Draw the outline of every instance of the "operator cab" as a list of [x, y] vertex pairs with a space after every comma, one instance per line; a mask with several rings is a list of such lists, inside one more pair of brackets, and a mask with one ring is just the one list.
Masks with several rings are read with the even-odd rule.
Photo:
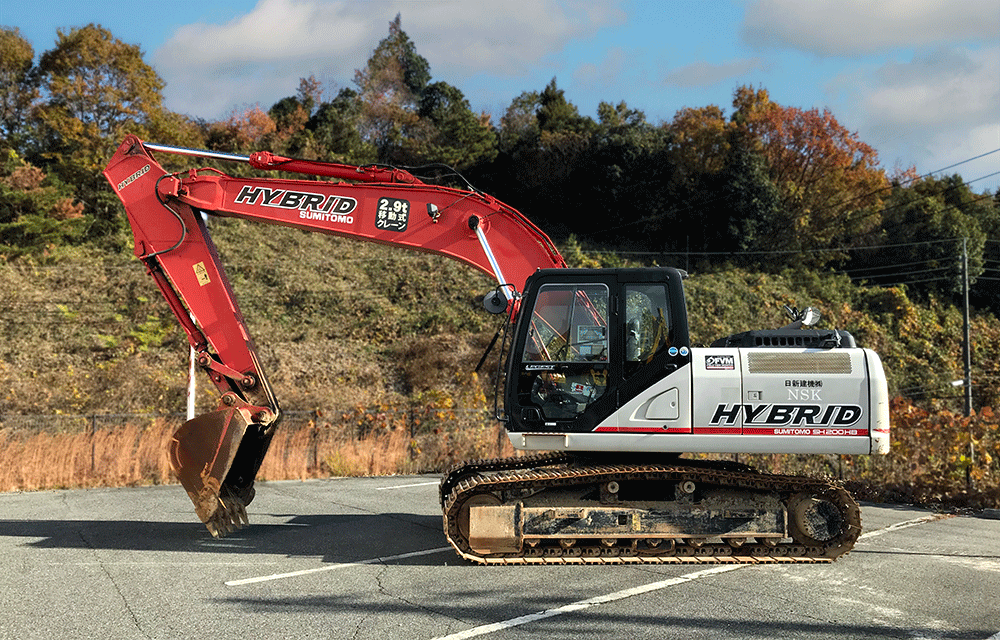
[[560, 269], [540, 270], [527, 279], [512, 348], [507, 363], [506, 411], [509, 431], [588, 432], [651, 384], [690, 361], [686, 310], [682, 286], [683, 272], [667, 268], [634, 269]]

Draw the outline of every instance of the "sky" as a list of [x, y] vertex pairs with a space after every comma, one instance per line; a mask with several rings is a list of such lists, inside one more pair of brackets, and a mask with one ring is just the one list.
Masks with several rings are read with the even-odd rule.
[[790, 107], [829, 109], [840, 123], [876, 149], [886, 171], [915, 167], [918, 173], [959, 173], [976, 192], [1000, 189], [1000, 4], [995, 0], [508, 0], [173, 0], [165, 2], [146, 0], [1, 0], [0, 25], [18, 28], [39, 55], [55, 46], [58, 32], [96, 22], [126, 43], [136, 44], [167, 85], [163, 92], [167, 109], [214, 121], [256, 105], [266, 109], [283, 97], [295, 95], [300, 78], [316, 76], [331, 99], [342, 87], [354, 87], [354, 72], [363, 66], [397, 14], [418, 52], [428, 60], [433, 79], [459, 87], [475, 111], [492, 113], [495, 124], [513, 99], [525, 91], [540, 91], [553, 79], [582, 114], [596, 118], [599, 102], [625, 103], [655, 123], [670, 121], [680, 108], [716, 105], [731, 113], [733, 91], [742, 84], [767, 89], [773, 102]]

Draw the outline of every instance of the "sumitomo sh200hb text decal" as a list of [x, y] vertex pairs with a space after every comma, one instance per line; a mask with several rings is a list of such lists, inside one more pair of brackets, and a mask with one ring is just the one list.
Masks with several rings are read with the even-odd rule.
[[357, 208], [357, 201], [350, 197], [259, 187], [244, 186], [235, 199], [234, 203], [257, 205], [299, 211], [299, 218], [309, 220], [317, 220], [348, 224], [353, 224], [354, 220], [351, 214]]
[[712, 425], [733, 425], [743, 415], [743, 433], [752, 434], [796, 435], [862, 435], [867, 433], [867, 429], [855, 428], [864, 413], [860, 406], [852, 404], [773, 404], [769, 403], [751, 404], [728, 404], [722, 403], [717, 406], [711, 421]]

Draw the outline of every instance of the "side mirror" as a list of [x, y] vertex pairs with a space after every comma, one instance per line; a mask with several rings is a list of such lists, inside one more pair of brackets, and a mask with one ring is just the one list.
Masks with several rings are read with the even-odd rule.
[[808, 307], [801, 311], [796, 308], [785, 305], [784, 308], [786, 313], [793, 322], [781, 328], [786, 329], [797, 329], [812, 326], [818, 323], [821, 318], [821, 313], [812, 307]]
[[496, 315], [504, 313], [508, 307], [508, 301], [501, 292], [499, 288], [487, 294], [483, 299], [483, 305], [486, 311], [492, 314]]

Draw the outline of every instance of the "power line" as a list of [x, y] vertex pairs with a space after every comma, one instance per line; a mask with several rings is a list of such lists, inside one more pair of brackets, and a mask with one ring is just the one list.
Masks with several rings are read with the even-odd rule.
[[1000, 152], [1000, 148], [997, 148], [974, 157], [966, 159], [954, 164], [924, 175], [923, 177], [926, 177], [935, 173], [940, 173], [961, 165], [971, 162], [996, 153]]
[[[872, 271], [881, 271], [891, 269], [904, 269], [908, 267], [922, 266], [934, 259], [929, 259], [924, 261], [905, 263], [894, 263], [878, 266], [859, 269], [854, 269], [850, 270], [851, 278], [874, 277], [879, 277], [893, 275], [892, 273], [880, 274], [872, 274], [871, 276], [855, 275], [857, 274]], [[908, 270], [899, 272], [900, 273], [921, 273]], [[941, 269], [952, 268], [950, 267], [941, 267]]]
[[[969, 162], [1000, 152], [1000, 148], [998, 148], [934, 171], [899, 182], [899, 186], [904, 186]], [[817, 211], [825, 211], [841, 207], [879, 194], [894, 189], [895, 185], [890, 182], [890, 184], [852, 198], [818, 208]], [[720, 196], [694, 203], [675, 211], [682, 213], [724, 200], [725, 196]], [[614, 231], [638, 224], [653, 221], [657, 217], [646, 217], [626, 224], [603, 229], [607, 231]], [[962, 179], [963, 184], [968, 185], [1000, 174], [999, 171], [969, 180]], [[921, 197], [921, 199], [935, 198], [937, 194], [928, 194]], [[873, 213], [881, 214], [894, 208], [890, 207]], [[948, 189], [958, 188], [958, 184]]]

